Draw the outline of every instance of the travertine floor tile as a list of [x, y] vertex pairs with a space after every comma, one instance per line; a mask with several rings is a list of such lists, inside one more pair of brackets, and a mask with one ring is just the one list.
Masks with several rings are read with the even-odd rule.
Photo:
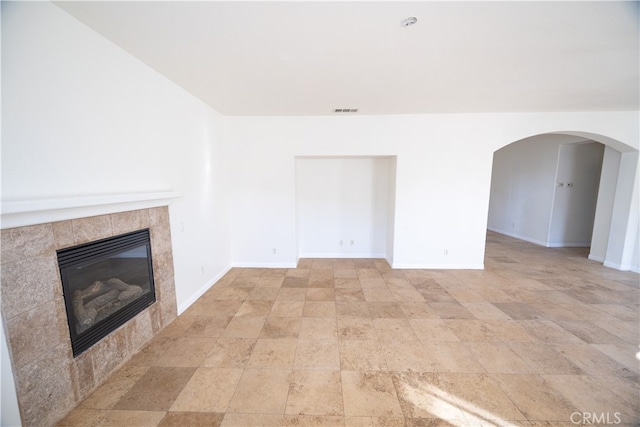
[[567, 400], [547, 381], [538, 375], [508, 374], [493, 375], [493, 377], [499, 384], [504, 393], [508, 396], [518, 409], [528, 420], [537, 421], [550, 421], [567, 422], [573, 412], [577, 411], [577, 408]]
[[260, 334], [260, 338], [270, 338], [274, 339], [279, 338], [298, 338], [300, 331], [300, 324], [301, 322], [299, 317], [268, 317], [265, 323]]
[[207, 356], [201, 365], [205, 367], [230, 368], [244, 368], [248, 361], [257, 339], [231, 338], [220, 338], [215, 340], [211, 349]]
[[387, 301], [367, 301], [367, 305], [371, 318], [407, 318], [406, 313], [402, 309], [399, 303]]
[[267, 318], [261, 317], [234, 317], [221, 335], [224, 338], [257, 338], [259, 335]]
[[492, 342], [501, 341], [500, 335], [490, 328], [485, 321], [466, 319], [453, 319], [444, 321], [447, 326], [461, 341], [468, 342]]
[[353, 317], [337, 317], [338, 337], [341, 340], [376, 340], [377, 336], [372, 319]]
[[313, 369], [336, 370], [340, 370], [340, 360], [337, 340], [305, 340], [298, 340], [294, 363], [293, 365], [294, 369]]
[[418, 337], [411, 327], [408, 319], [377, 318], [379, 319], [373, 319], [374, 327], [379, 340], [382, 343], [386, 346], [394, 345], [400, 343], [410, 341], [417, 341]]
[[638, 346], [627, 344], [615, 345], [617, 344], [592, 344], [592, 347], [607, 355], [607, 356], [628, 368], [635, 373], [640, 373], [640, 363], [637, 354], [639, 353]]
[[583, 371], [580, 369], [568, 359], [563, 356], [551, 346], [543, 343], [511, 342], [506, 344], [538, 374], [566, 374], [579, 375]]
[[151, 367], [125, 395], [115, 404], [114, 409], [126, 411], [167, 411], [190, 379], [196, 369], [192, 368], [160, 367]]
[[467, 342], [466, 345], [469, 350], [488, 373], [535, 373], [534, 369], [525, 362], [504, 343], [500, 342]]
[[636, 373], [613, 359], [607, 356], [592, 345], [584, 343], [555, 343], [553, 347], [588, 375], [601, 375], [624, 376], [636, 377]]
[[341, 376], [339, 370], [332, 371], [296, 370], [292, 373], [285, 414], [304, 415], [343, 416], [343, 406]]
[[303, 317], [301, 321], [301, 325], [299, 338], [304, 340], [313, 339], [323, 340], [330, 339], [337, 339], [337, 325], [336, 318], [305, 318]]
[[433, 341], [423, 343], [424, 348], [432, 362], [432, 370], [435, 372], [454, 372], [477, 373], [484, 373], [485, 369], [479, 364], [475, 357], [467, 348], [464, 342], [448, 342], [444, 341], [438, 342]]
[[612, 393], [597, 382], [592, 377], [581, 375], [545, 375], [544, 379], [560, 392], [561, 395], [574, 405], [579, 412], [619, 414], [620, 423], [627, 424], [631, 424], [638, 421], [640, 416], [639, 405], [638, 400], [632, 403], [621, 401], [618, 396]]
[[284, 413], [289, 387], [290, 370], [245, 369], [228, 408], [229, 412], [249, 413], [260, 414], [282, 414]]
[[304, 301], [298, 301], [276, 300], [268, 317], [301, 317], [303, 312], [304, 306]]
[[189, 327], [185, 330], [184, 335], [186, 337], [219, 337], [228, 325], [232, 318], [231, 316], [197, 316]]
[[[405, 418], [399, 417], [345, 417], [345, 426], [354, 427], [406, 427]], [[431, 424], [416, 424], [416, 426], [425, 426]]]
[[425, 348], [420, 341], [405, 341], [399, 346], [383, 346], [383, 353], [385, 357], [386, 363], [390, 371], [402, 371], [425, 372], [429, 372], [434, 370], [434, 366]]
[[336, 317], [336, 303], [333, 301], [313, 301], [307, 300], [304, 305], [303, 317]]
[[220, 413], [186, 412], [168, 412], [158, 425], [158, 427], [196, 427], [200, 426], [215, 427], [221, 427], [224, 414]]
[[59, 425], [91, 427], [102, 425], [219, 426], [486, 426], [569, 427], [573, 411], [620, 413], [620, 426], [631, 427], [640, 417], [640, 366], [637, 359], [640, 286], [637, 274], [607, 269], [588, 259], [584, 249], [547, 249], [489, 232], [484, 270], [392, 270], [384, 260], [350, 259], [302, 259], [296, 269], [233, 269], [64, 419]]
[[350, 301], [346, 302], [340, 301], [336, 303], [336, 315], [340, 317], [356, 317], [369, 318], [371, 317], [367, 303], [363, 301]]
[[97, 389], [82, 402], [80, 403], [79, 408], [92, 409], [110, 409], [119, 401], [122, 396], [128, 392], [147, 371], [149, 367], [140, 367], [133, 365], [128, 365], [115, 373], [110, 379]]
[[81, 408], [77, 408], [72, 411], [64, 418], [56, 424], [59, 427], [92, 427], [96, 425], [105, 417], [107, 410], [93, 409]]
[[429, 420], [438, 419], [452, 425], [465, 425], [467, 422], [463, 412], [447, 393], [443, 392], [438, 386], [438, 378], [435, 374], [416, 372], [408, 372], [406, 373], [396, 373], [392, 374], [393, 380], [404, 416], [408, 418], [424, 418]]
[[184, 388], [170, 407], [170, 411], [197, 412], [213, 412], [224, 413], [232, 397], [238, 382], [242, 374], [242, 369], [198, 368]]
[[283, 424], [284, 417], [282, 415], [262, 414], [257, 414], [235, 413], [227, 412], [225, 415], [221, 425], [223, 427], [270, 427], [279, 426]]
[[556, 323], [550, 320], [537, 319], [539, 320], [521, 320], [517, 322], [529, 331], [533, 335], [543, 342], [552, 343], [581, 343], [585, 342]]
[[273, 369], [290, 369], [292, 368], [296, 352], [297, 343], [297, 339], [258, 339], [253, 350], [247, 366], [254, 369], [258, 368]]
[[343, 391], [344, 407], [345, 416], [350, 417], [356, 416], [379, 417], [398, 417], [403, 415], [397, 396], [396, 391], [389, 373], [381, 372], [370, 372], [348, 371], [343, 370], [341, 373]]
[[384, 371], [388, 370], [383, 350], [377, 340], [348, 340], [340, 341], [339, 345], [340, 353], [340, 365], [342, 370], [357, 371]]
[[238, 310], [235, 316], [238, 317], [242, 316], [253, 317], [267, 317], [272, 309], [273, 303], [272, 301], [254, 300], [246, 300]]
[[410, 319], [409, 321], [412, 328], [420, 340], [424, 342], [441, 341], [460, 341], [458, 337], [451, 331], [443, 320], [439, 319]]
[[98, 427], [114, 427], [127, 426], [154, 427], [158, 425], [165, 416], [165, 412], [151, 411], [121, 410], [109, 410], [99, 421], [95, 426]]

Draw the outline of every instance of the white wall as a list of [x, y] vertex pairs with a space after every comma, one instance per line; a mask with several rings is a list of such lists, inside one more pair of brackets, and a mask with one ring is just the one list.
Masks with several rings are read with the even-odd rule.
[[395, 238], [394, 240], [395, 226], [396, 186], [396, 169], [397, 161], [396, 157], [389, 157], [389, 181], [388, 188], [389, 192], [387, 198], [387, 229], [385, 258], [390, 265], [394, 265], [394, 246]]
[[559, 146], [564, 143], [575, 142], [578, 138], [560, 135], [543, 135], [524, 139], [509, 145], [499, 150], [494, 154], [488, 222], [488, 229], [542, 245], [547, 245], [551, 220]]
[[[396, 156], [395, 215], [393, 233], [393, 265], [398, 268], [481, 268], [483, 263], [493, 151], [525, 137], [554, 131], [573, 133], [572, 129], [581, 129], [590, 136], [604, 135], [632, 154], [638, 145], [638, 114], [630, 112], [614, 113], [493, 114], [332, 117], [228, 117], [231, 175], [231, 207], [234, 265], [274, 266], [295, 264], [297, 251], [295, 172], [295, 157], [307, 156]], [[554, 160], [550, 170], [549, 203], [551, 199], [556, 165]], [[544, 239], [548, 236], [549, 224], [547, 220]], [[566, 141], [584, 140], [582, 135]], [[278, 248], [277, 256], [271, 253], [274, 247]]]
[[598, 190], [603, 160], [604, 148], [602, 144], [594, 142], [566, 144], [560, 146], [554, 193], [551, 224], [549, 232], [548, 246], [555, 247], [590, 247], [597, 201]]
[[639, 214], [639, 184], [640, 186], [638, 163], [638, 152], [627, 152], [621, 154], [619, 171], [617, 180], [618, 184], [616, 189], [612, 212], [612, 218], [606, 257], [603, 265], [622, 270], [637, 269], [639, 262], [635, 256], [638, 252]]
[[171, 190], [182, 194], [170, 207], [178, 306], [183, 307], [230, 266], [227, 196], [224, 162], [224, 119], [212, 109], [50, 3], [38, 2], [2, 2], [3, 79], [2, 178], [2, 201], [9, 201]]
[[331, 258], [341, 257], [378, 258], [386, 258], [386, 245], [388, 221], [389, 171], [389, 158], [339, 157], [341, 158], [296, 158], [296, 197], [298, 236], [298, 256], [302, 258], [326, 257]]
[[620, 163], [621, 153], [611, 147], [605, 146], [603, 157], [602, 166], [597, 198], [598, 202], [596, 207], [589, 258], [600, 262], [604, 262], [606, 256], [614, 202]]

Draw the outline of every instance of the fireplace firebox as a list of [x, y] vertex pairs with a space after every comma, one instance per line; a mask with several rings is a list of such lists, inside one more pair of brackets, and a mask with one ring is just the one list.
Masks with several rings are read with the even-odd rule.
[[57, 253], [72, 347], [74, 357], [76, 357], [156, 301], [149, 229], [134, 232], [64, 249], [58, 250]]

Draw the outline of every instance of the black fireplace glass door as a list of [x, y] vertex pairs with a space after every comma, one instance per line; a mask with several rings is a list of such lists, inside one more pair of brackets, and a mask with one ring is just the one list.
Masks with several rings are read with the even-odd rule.
[[140, 231], [58, 251], [58, 258], [63, 286], [63, 290], [74, 356], [79, 354], [154, 302], [155, 298], [149, 230]]

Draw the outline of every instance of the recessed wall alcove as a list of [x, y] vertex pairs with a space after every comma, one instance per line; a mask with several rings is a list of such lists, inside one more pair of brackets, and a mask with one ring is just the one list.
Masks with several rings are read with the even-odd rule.
[[314, 157], [296, 157], [296, 229], [298, 258], [385, 258], [391, 264], [393, 257], [393, 241], [395, 200], [396, 156], [336, 156]]
[[[177, 316], [169, 211], [166, 205], [34, 224], [32, 219], [26, 221], [32, 224], [1, 229], [2, 315], [21, 417], [23, 426], [52, 425], [85, 398]], [[61, 249], [144, 229], [149, 229], [157, 301], [78, 356], [73, 357], [56, 251]]]

